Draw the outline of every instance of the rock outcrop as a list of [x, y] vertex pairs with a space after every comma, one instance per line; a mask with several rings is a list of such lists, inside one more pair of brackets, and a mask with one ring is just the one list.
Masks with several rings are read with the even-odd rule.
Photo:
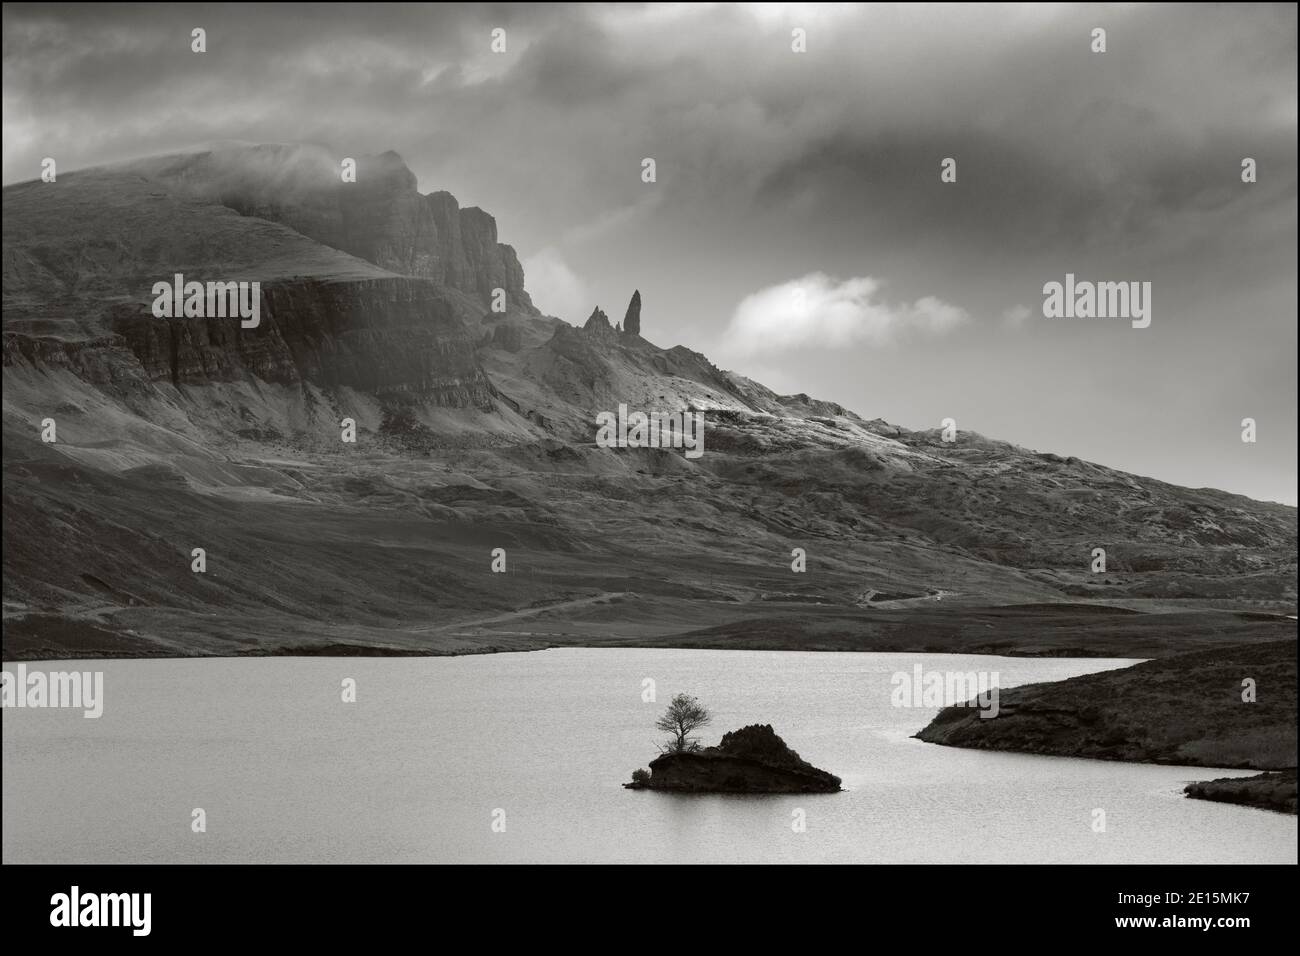
[[754, 793], [829, 793], [841, 790], [839, 778], [804, 761], [775, 733], [771, 725], [753, 724], [725, 734], [718, 746], [698, 750], [664, 754], [652, 761], [648, 778], [642, 772], [634, 776], [634, 782], [624, 785], [630, 789], [647, 789], [683, 792]]
[[265, 285], [259, 327], [243, 330], [237, 321], [215, 318], [155, 319], [145, 307], [120, 309], [112, 328], [123, 338], [151, 381], [183, 385], [204, 385], [253, 377], [269, 383], [296, 385], [305, 382], [327, 388], [345, 386], [380, 395], [397, 392], [414, 394], [439, 407], [492, 409], [495, 390], [477, 362], [473, 342], [458, 316], [457, 305], [438, 284], [422, 279], [394, 277], [346, 282], [288, 281]]
[[597, 306], [583, 325], [584, 332], [599, 338], [613, 338], [616, 333], [605, 312]]
[[640, 320], [641, 306], [641, 299], [639, 290], [635, 290], [627, 309], [622, 325], [622, 331], [628, 334], [640, 336], [641, 324]]
[[401, 275], [427, 278], [490, 303], [495, 288], [505, 289], [510, 310], [539, 315], [524, 287], [523, 271], [513, 247], [499, 242], [495, 218], [477, 207], [461, 208], [455, 197], [444, 190], [420, 195], [415, 176], [395, 151], [358, 159], [355, 182], [343, 182], [333, 158], [302, 146], [263, 145], [173, 158], [171, 162], [147, 170], [148, 176], [207, 200], [214, 200], [245, 215], [284, 224], [302, 235]]

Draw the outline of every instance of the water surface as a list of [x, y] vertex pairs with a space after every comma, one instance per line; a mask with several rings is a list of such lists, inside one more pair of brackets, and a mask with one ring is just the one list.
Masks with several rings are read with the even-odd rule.
[[[960, 750], [911, 740], [937, 709], [891, 707], [891, 675], [921, 662], [927, 670], [997, 671], [1003, 688], [1125, 666], [1132, 661], [1010, 658], [970, 655], [619, 649], [567, 649], [452, 658], [271, 658], [31, 663], [28, 668], [105, 671], [105, 715], [92, 721], [78, 711], [6, 709], [3, 714], [3, 862], [879, 862], [1296, 863], [1296, 817], [1183, 798], [1186, 781], [1251, 773]], [[795, 796], [688, 796], [624, 790], [620, 785], [655, 755], [653, 721], [678, 690], [698, 695], [717, 714], [704, 742], [749, 722], [769, 723], [805, 759], [844, 778], [845, 793]], [[357, 703], [341, 702], [342, 679], [357, 680]], [[191, 832], [192, 809], [206, 811], [207, 833]], [[645, 678], [654, 679], [657, 702], [642, 702]], [[1094, 809], [1105, 810], [1106, 832], [1093, 832]], [[491, 828], [497, 810], [504, 811], [505, 833]], [[796, 810], [802, 810], [807, 830], [793, 831]]]

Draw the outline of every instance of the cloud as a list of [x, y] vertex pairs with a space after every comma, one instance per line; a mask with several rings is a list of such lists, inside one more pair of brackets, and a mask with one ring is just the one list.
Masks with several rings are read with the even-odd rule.
[[[322, 6], [304, 30], [300, 5], [217, 6], [205, 21], [212, 53], [197, 57], [188, 47], [192, 15], [184, 6], [4, 6], [4, 182], [35, 178], [45, 155], [58, 158], [60, 171], [167, 151], [210, 139], [321, 142], [346, 155], [396, 148], [427, 188], [442, 188], [498, 214], [507, 240], [533, 249], [557, 242], [555, 229], [617, 229], [628, 221], [606, 211], [630, 209], [655, 243], [690, 233], [702, 241], [775, 226], [814, 237], [830, 249], [854, 243], [863, 231], [901, 247], [943, 231], [971, 251], [1109, 249], [1130, 230], [1187, 235], [1171, 218], [1190, 205], [1203, 211], [1209, 236], [1226, 234], [1219, 217], [1256, 218], [1249, 200], [1295, 201], [1295, 13], [1283, 6], [1159, 10], [1157, 5], [1115, 8], [1107, 25], [1127, 42], [1101, 58], [1086, 52], [1093, 14], [1087, 6], [803, 4], [445, 5]], [[1224, 143], [1249, 143], [1265, 169], [1279, 170], [1248, 191], [1223, 191]], [[657, 209], [641, 206], [640, 160], [658, 160]], [[961, 186], [938, 190], [938, 159], [958, 157]], [[791, 52], [789, 28], [808, 28], [809, 53]], [[491, 29], [508, 27], [508, 53], [490, 52]], [[906, 88], [909, 96], [864, 96], [855, 91]], [[792, 268], [852, 269], [821, 258]], [[1129, 144], [1156, 141], [1160, 149], [1136, 151]], [[1207, 65], [1188, 75], [1186, 61]]]
[[1005, 326], [1011, 328], [1019, 328], [1029, 319], [1031, 312], [1029, 308], [1021, 304], [1018, 304], [1002, 312], [1002, 321]]
[[940, 335], [969, 320], [967, 311], [929, 295], [910, 303], [890, 304], [879, 298], [883, 282], [871, 277], [857, 277], [842, 281], [818, 272], [752, 293], [739, 303], [724, 334], [724, 348], [741, 356], [803, 348], [838, 348], [857, 344], [886, 345], [908, 334]]
[[662, 191], [656, 191], [635, 202], [601, 214], [588, 221], [572, 227], [564, 232], [563, 242], [576, 244], [604, 238], [652, 212], [661, 202], [663, 195]]
[[558, 250], [553, 247], [546, 247], [536, 254], [525, 259], [522, 264], [524, 270], [526, 286], [534, 303], [543, 313], [561, 318], [573, 323], [580, 323], [591, 306], [592, 295], [586, 285], [567, 264]]

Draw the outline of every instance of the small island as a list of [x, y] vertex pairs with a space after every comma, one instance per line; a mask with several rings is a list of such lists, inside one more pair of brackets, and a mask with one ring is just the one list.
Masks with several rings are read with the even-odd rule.
[[777, 735], [770, 724], [753, 724], [725, 734], [717, 746], [704, 748], [689, 734], [711, 721], [712, 716], [695, 698], [679, 693], [656, 724], [657, 728], [674, 734], [661, 749], [661, 754], [649, 764], [649, 770], [637, 769], [625, 788], [695, 793], [827, 793], [841, 791], [841, 779], [806, 762]]

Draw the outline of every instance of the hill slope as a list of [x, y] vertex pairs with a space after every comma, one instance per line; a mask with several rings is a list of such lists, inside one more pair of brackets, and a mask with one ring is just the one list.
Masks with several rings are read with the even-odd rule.
[[[616, 329], [599, 313], [581, 327], [536, 312], [513, 250], [498, 242], [492, 217], [443, 193], [422, 194], [396, 154], [359, 158], [357, 183], [342, 183], [335, 160], [314, 149], [273, 146], [166, 157], [4, 189], [4, 352], [5, 656], [264, 653], [358, 648], [397, 653], [440, 653], [601, 641], [896, 647], [991, 645], [1057, 654], [1093, 639], [1079, 606], [1116, 605], [1143, 611], [1142, 624], [1107, 627], [1106, 651], [1294, 636], [1296, 510], [1211, 490], [1192, 490], [964, 433], [948, 444], [934, 431], [910, 431], [804, 395], [781, 396], [684, 348], [655, 346], [654, 301], [643, 303], [639, 335]], [[224, 319], [154, 319], [151, 286], [179, 271], [189, 279], [261, 281], [264, 315], [255, 330]], [[705, 414], [705, 454], [595, 447], [594, 416], [622, 405]], [[1025, 603], [1019, 615], [974, 620], [975, 608]], [[1107, 549], [1108, 573], [1089, 572], [1092, 548]], [[491, 573], [493, 548], [508, 552], [507, 574]], [[791, 571], [793, 548], [806, 550], [807, 573]], [[193, 548], [206, 550], [207, 572], [191, 571]], [[41, 442], [42, 421], [57, 422], [57, 442]], [[341, 441], [343, 419], [356, 422], [357, 442]], [[1073, 636], [1057, 641], [1043, 635], [1069, 622]], [[506, 313], [490, 310], [496, 288], [505, 290]]]

